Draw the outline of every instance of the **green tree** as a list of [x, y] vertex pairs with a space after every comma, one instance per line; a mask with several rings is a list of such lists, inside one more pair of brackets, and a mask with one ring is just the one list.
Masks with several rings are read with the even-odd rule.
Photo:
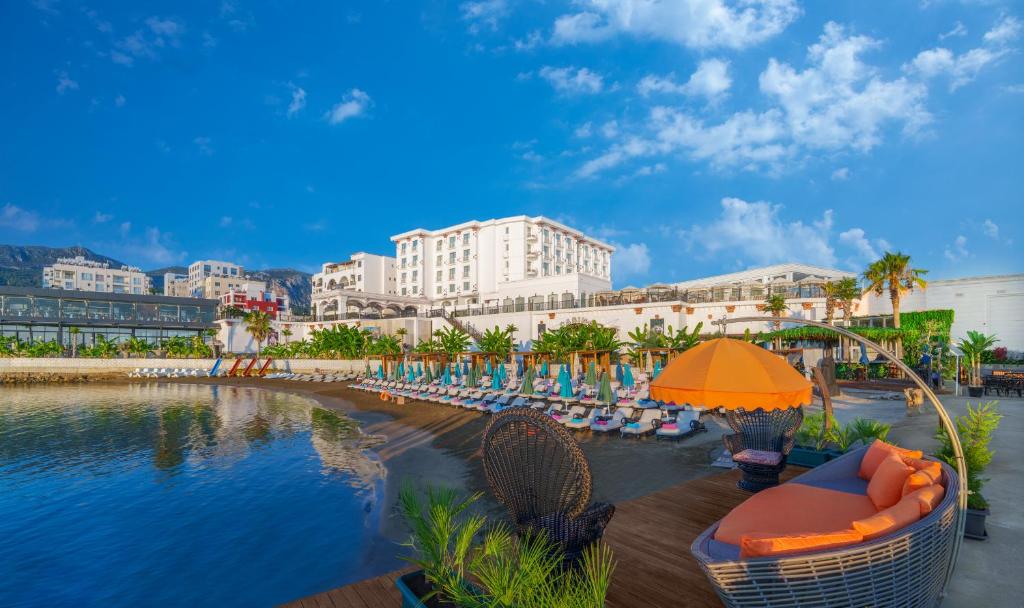
[[72, 357], [77, 357], [78, 345], [79, 340], [78, 337], [81, 332], [80, 328], [76, 327], [70, 327], [68, 330], [70, 337], [72, 352]]
[[836, 297], [837, 301], [841, 303], [843, 307], [843, 317], [844, 325], [849, 326], [853, 311], [853, 302], [860, 297], [861, 292], [854, 277], [846, 277], [837, 282]]
[[437, 330], [433, 333], [441, 348], [441, 351], [445, 353], [449, 360], [453, 360], [458, 353], [465, 352], [468, 348], [471, 342], [470, 336], [464, 332], [453, 326], [447, 328]]
[[993, 347], [995, 343], [999, 341], [995, 335], [986, 335], [980, 332], [971, 330], [967, 332], [967, 337], [960, 340], [957, 346], [963, 354], [966, 361], [969, 366], [969, 384], [972, 386], [982, 386], [982, 381], [981, 364], [982, 354], [987, 350]]
[[503, 330], [496, 326], [492, 329], [486, 329], [478, 341], [478, 346], [482, 352], [497, 354], [501, 360], [505, 360], [512, 351], [513, 345], [512, 332], [507, 328]]
[[840, 287], [838, 282], [828, 281], [822, 286], [822, 290], [825, 300], [825, 322], [831, 325], [833, 321], [836, 305], [840, 301], [839, 294]]
[[879, 297], [888, 292], [892, 306], [894, 327], [900, 329], [900, 303], [902, 295], [907, 292], [911, 292], [916, 286], [924, 290], [928, 284], [922, 277], [929, 271], [911, 267], [911, 257], [902, 253], [885, 252], [882, 258], [869, 265], [863, 275], [867, 285], [862, 293], [866, 294], [873, 291]]
[[[765, 300], [763, 305], [764, 309], [768, 316], [779, 317], [783, 316], [788, 310], [786, 303], [786, 299], [784, 293], [776, 292], [768, 295]], [[775, 331], [781, 330], [781, 321], [773, 321], [772, 324]]]
[[676, 331], [669, 325], [666, 336], [667, 338], [666, 344], [670, 349], [678, 351], [686, 351], [700, 343], [700, 333], [703, 327], [703, 322], [698, 322], [692, 331], [688, 332], [687, 325]]
[[244, 319], [246, 323], [246, 330], [257, 343], [257, 359], [261, 356], [262, 343], [268, 338], [271, 332], [271, 320], [268, 314], [262, 311], [254, 310], [245, 314]]

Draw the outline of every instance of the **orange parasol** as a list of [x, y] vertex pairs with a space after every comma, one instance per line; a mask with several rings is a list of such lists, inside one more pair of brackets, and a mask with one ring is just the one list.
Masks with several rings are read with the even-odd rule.
[[719, 338], [701, 344], [683, 353], [672, 361], [651, 384], [651, 398], [658, 400], [707, 408], [724, 407], [728, 409], [744, 408], [749, 410], [760, 408], [767, 410], [783, 409], [812, 403], [812, 384], [783, 359], [760, 347], [741, 340]]

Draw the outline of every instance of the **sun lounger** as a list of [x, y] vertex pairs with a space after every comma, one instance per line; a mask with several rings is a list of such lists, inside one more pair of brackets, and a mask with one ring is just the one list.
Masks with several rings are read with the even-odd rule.
[[637, 438], [654, 432], [658, 423], [659, 425], [662, 414], [659, 409], [643, 409], [639, 417], [634, 419], [624, 419], [620, 433], [622, 437], [630, 437]]
[[620, 430], [623, 425], [623, 419], [632, 416], [634, 410], [630, 407], [621, 407], [615, 409], [614, 413], [608, 414], [607, 410], [594, 416], [594, 419], [590, 427], [592, 431], [602, 433], [611, 432]]
[[562, 422], [567, 428], [580, 431], [589, 430], [593, 419], [594, 413], [599, 408], [588, 408], [581, 406], [577, 406], [570, 409], [569, 419]]
[[659, 439], [670, 439], [677, 440], [707, 430], [705, 425], [700, 420], [700, 411], [690, 408], [679, 410], [663, 418], [661, 423], [656, 430], [656, 437]]

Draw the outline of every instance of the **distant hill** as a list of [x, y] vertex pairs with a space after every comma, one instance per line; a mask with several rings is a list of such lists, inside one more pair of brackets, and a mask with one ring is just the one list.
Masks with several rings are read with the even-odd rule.
[[28, 287], [40, 287], [42, 283], [42, 272], [43, 268], [56, 262], [58, 258], [73, 257], [81, 255], [87, 259], [106, 263], [115, 268], [125, 265], [123, 262], [94, 252], [84, 247], [74, 247], [58, 248], [37, 246], [0, 245], [0, 285], [6, 285]]
[[[42, 271], [45, 266], [55, 263], [58, 258], [72, 257], [80, 255], [87, 259], [106, 263], [115, 268], [125, 265], [124, 262], [96, 253], [84, 247], [72, 247], [60, 248], [37, 246], [0, 245], [0, 285], [38, 287], [42, 286]], [[307, 314], [310, 306], [311, 284], [311, 274], [293, 269], [267, 269], [265, 270], [248, 270], [248, 274], [256, 279], [265, 281], [273, 288], [283, 289], [289, 296], [294, 313]], [[146, 271], [153, 281], [153, 287], [162, 294], [164, 273], [187, 274], [187, 268], [183, 266], [170, 266]]]

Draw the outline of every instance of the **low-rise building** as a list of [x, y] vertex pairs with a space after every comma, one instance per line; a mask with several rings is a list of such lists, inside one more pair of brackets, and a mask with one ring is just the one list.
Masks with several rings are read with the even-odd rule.
[[188, 275], [184, 275], [175, 273], [165, 273], [163, 277], [163, 295], [174, 297], [188, 297], [192, 295], [189, 287]]
[[215, 260], [200, 260], [188, 265], [188, 290], [191, 296], [216, 299], [228, 291], [236, 288], [245, 277], [243, 266], [228, 262]]
[[47, 288], [106, 293], [148, 294], [151, 287], [151, 279], [139, 268], [131, 266], [123, 266], [112, 269], [108, 263], [89, 260], [80, 255], [72, 258], [60, 258], [52, 265], [44, 267], [42, 285]]
[[251, 282], [245, 284], [240, 288], [221, 295], [219, 299], [222, 307], [234, 307], [246, 312], [257, 310], [264, 312], [276, 320], [287, 315], [289, 308], [289, 304], [287, 294], [267, 291], [263, 282]]

